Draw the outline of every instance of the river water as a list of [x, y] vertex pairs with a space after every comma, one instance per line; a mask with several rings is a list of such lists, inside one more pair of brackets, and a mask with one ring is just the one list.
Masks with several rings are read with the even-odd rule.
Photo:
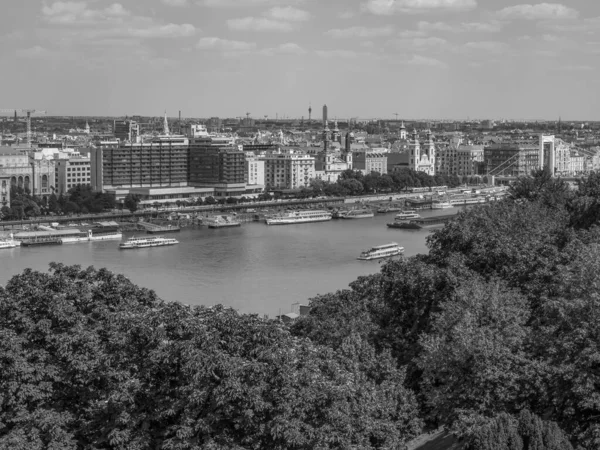
[[[345, 220], [334, 220], [326, 222], [268, 227], [264, 222], [245, 223], [240, 227], [216, 229], [193, 227], [169, 236], [177, 239], [181, 244], [173, 246], [131, 250], [119, 250], [117, 241], [83, 243], [58, 246], [17, 248], [0, 250], [0, 285], [27, 268], [46, 272], [51, 261], [72, 265], [103, 267], [126, 276], [137, 285], [155, 290], [159, 297], [165, 300], [197, 305], [221, 304], [235, 308], [241, 312], [274, 315], [290, 312], [294, 303], [307, 304], [312, 297], [346, 288], [357, 277], [379, 272], [380, 261], [360, 261], [356, 259], [360, 252], [373, 246], [396, 242], [403, 246], [407, 256], [428, 252], [425, 241], [431, 230], [413, 230], [391, 229], [385, 226], [395, 217], [392, 213], [367, 219]], [[423, 211], [421, 216], [443, 215], [457, 212], [456, 208], [437, 211]]]

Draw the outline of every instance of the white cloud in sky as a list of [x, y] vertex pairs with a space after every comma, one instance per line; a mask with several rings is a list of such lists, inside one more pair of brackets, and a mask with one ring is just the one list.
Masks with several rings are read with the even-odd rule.
[[422, 31], [440, 31], [457, 33], [466, 32], [501, 32], [503, 25], [500, 21], [480, 22], [465, 22], [454, 24], [443, 22], [434, 22], [420, 21], [418, 24], [418, 29]]
[[410, 65], [419, 66], [426, 66], [443, 68], [447, 67], [447, 64], [439, 60], [432, 58], [427, 57], [420, 55], [413, 55], [410, 59], [406, 60], [406, 64]]
[[227, 19], [227, 25], [229, 29], [239, 31], [272, 31], [285, 32], [292, 31], [293, 27], [289, 22], [274, 20], [263, 17], [243, 17], [245, 18]]
[[162, 3], [168, 6], [173, 6], [177, 7], [186, 6], [190, 3], [189, 2], [188, 0], [161, 0]]
[[277, 54], [288, 55], [302, 55], [307, 53], [307, 51], [296, 43], [284, 43], [276, 47], [263, 49], [258, 52], [259, 54], [267, 56], [272, 56]]
[[507, 19], [543, 20], [560, 19], [576, 19], [579, 15], [578, 11], [574, 9], [561, 4], [551, 3], [541, 3], [539, 4], [523, 4], [507, 7], [497, 12], [498, 16]]
[[439, 10], [457, 10], [455, 11], [469, 10], [478, 6], [476, 0], [366, 0], [362, 5], [363, 10], [376, 15], [389, 15], [397, 13], [416, 13], [429, 12]]
[[228, 51], [241, 51], [254, 50], [256, 47], [256, 43], [223, 39], [216, 37], [202, 37], [196, 45], [196, 48], [201, 49], [214, 49]]
[[390, 25], [385, 26], [369, 28], [370, 27], [358, 26], [341, 29], [334, 29], [328, 30], [325, 34], [333, 38], [369, 38], [385, 36], [391, 36], [394, 32], [394, 27]]
[[278, 6], [284, 5], [299, 4], [304, 3], [304, 0], [284, 0], [286, 1], [278, 0], [198, 0], [198, 5], [216, 8], [222, 7], [227, 8], [235, 7], [240, 8], [240, 7], [269, 6], [275, 5]]
[[274, 7], [269, 10], [264, 14], [267, 18], [291, 22], [299, 22], [306, 21], [310, 19], [310, 15], [307, 11], [295, 8], [291, 6], [287, 6], [285, 7]]

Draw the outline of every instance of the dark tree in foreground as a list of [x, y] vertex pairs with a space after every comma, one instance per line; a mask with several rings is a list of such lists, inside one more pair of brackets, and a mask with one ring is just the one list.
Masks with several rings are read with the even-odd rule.
[[164, 303], [151, 291], [139, 288], [121, 276], [102, 270], [52, 265], [49, 275], [28, 270], [10, 280], [0, 294], [0, 449], [39, 449], [114, 448], [227, 449], [400, 448], [421, 430], [413, 395], [402, 386], [402, 374], [389, 359], [378, 357], [370, 345], [355, 333], [342, 340], [337, 350], [294, 337], [280, 323], [222, 308], [189, 307], [175, 303]]

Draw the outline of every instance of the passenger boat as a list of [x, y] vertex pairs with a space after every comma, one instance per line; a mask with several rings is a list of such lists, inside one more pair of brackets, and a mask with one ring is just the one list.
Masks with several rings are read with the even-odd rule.
[[129, 249], [144, 248], [162, 246], [174, 245], [180, 243], [176, 240], [171, 238], [165, 238], [161, 236], [155, 236], [151, 237], [133, 237], [129, 239], [125, 242], [120, 244], [119, 247], [121, 249]]
[[371, 218], [375, 215], [373, 211], [369, 209], [358, 209], [356, 210], [351, 210], [341, 216], [342, 219], [354, 219]]
[[295, 211], [277, 215], [271, 217], [266, 219], [266, 225], [279, 225], [305, 223], [327, 221], [332, 220], [332, 213], [324, 210], [306, 210], [304, 211]]
[[211, 218], [207, 218], [204, 222], [207, 224], [208, 228], [236, 227], [241, 226], [241, 222], [237, 221], [231, 216], [216, 216]]
[[94, 227], [88, 230], [88, 241], [97, 241], [122, 239], [122, 233], [118, 227], [110, 226], [97, 226], [99, 227]]
[[451, 208], [452, 206], [450, 202], [433, 202], [431, 206], [432, 209], [444, 209]]
[[377, 246], [370, 249], [361, 253], [357, 259], [362, 260], [370, 260], [391, 257], [400, 255], [404, 253], [404, 248], [400, 246], [397, 243], [393, 242], [388, 244]]
[[15, 240], [12, 234], [7, 238], [4, 238], [0, 239], [0, 249], [13, 248], [14, 248], [20, 245], [20, 242]]
[[405, 210], [395, 216], [395, 220], [405, 220], [418, 219], [423, 218], [414, 210]]

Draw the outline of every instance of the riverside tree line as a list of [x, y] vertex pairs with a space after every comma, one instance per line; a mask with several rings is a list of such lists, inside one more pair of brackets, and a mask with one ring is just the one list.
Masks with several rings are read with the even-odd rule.
[[400, 449], [425, 430], [442, 426], [451, 429], [464, 450], [597, 450], [600, 446], [600, 177], [594, 173], [574, 190], [543, 171], [519, 180], [510, 189], [510, 198], [466, 211], [428, 237], [429, 254], [386, 263], [378, 274], [358, 278], [348, 289], [312, 298], [310, 314], [289, 325], [220, 307], [193, 307], [161, 301], [156, 295], [107, 270], [52, 264], [48, 274], [29, 270], [12, 278], [0, 292], [0, 449], [84, 448], [105, 449], [334, 449], [363, 448]]

